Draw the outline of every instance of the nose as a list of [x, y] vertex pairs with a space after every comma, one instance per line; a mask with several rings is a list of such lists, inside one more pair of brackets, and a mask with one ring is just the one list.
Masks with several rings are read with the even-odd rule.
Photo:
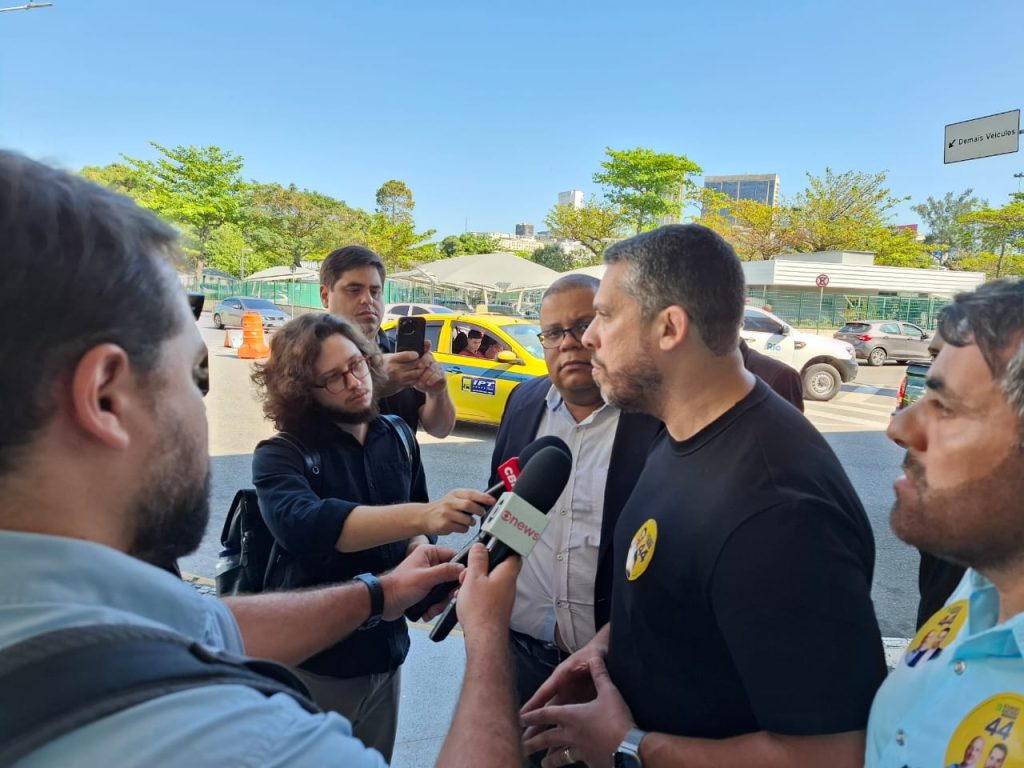
[[597, 328], [598, 330], [599, 319], [595, 317], [590, 324], [580, 340], [581, 344], [586, 347], [591, 349], [595, 349], [599, 346]]
[[894, 412], [886, 432], [888, 438], [902, 448], [922, 450], [926, 447], [924, 438], [925, 432], [920, 427], [919, 416], [921, 404], [920, 402], [898, 411]]

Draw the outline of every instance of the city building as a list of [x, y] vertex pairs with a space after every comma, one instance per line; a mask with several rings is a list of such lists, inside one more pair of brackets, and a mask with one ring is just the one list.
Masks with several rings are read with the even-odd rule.
[[527, 223], [516, 224], [515, 231], [516, 236], [523, 237], [534, 237], [534, 225]]
[[778, 204], [779, 188], [779, 178], [777, 174], [748, 174], [744, 175], [718, 176], [705, 176], [704, 187], [727, 196], [735, 200], [751, 200], [774, 207]]
[[578, 190], [571, 190], [558, 193], [558, 205], [568, 205], [574, 208], [582, 208], [584, 201], [584, 196], [582, 191]]

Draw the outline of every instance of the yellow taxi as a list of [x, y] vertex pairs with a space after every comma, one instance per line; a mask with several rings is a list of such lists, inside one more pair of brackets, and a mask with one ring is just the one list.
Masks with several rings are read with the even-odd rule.
[[[426, 323], [425, 335], [437, 360], [447, 370], [448, 386], [459, 420], [495, 425], [499, 424], [509, 395], [520, 382], [548, 373], [541, 344], [537, 336], [540, 330], [537, 324], [529, 320], [495, 314], [422, 314]], [[382, 329], [393, 337], [398, 319], [383, 323]], [[480, 338], [479, 349], [474, 352], [470, 343], [471, 334]]]

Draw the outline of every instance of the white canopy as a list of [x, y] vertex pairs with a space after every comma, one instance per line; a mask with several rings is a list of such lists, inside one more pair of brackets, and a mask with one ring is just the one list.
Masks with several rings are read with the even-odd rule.
[[467, 255], [429, 262], [407, 271], [389, 275], [390, 278], [434, 285], [441, 285], [494, 292], [519, 292], [546, 287], [559, 276], [554, 270], [507, 252]]
[[590, 276], [598, 279], [599, 280], [603, 279], [607, 267], [604, 263], [599, 265], [584, 267], [571, 270], [561, 273], [559, 277], [572, 274], [581, 274]]
[[300, 267], [290, 266], [278, 266], [262, 270], [247, 276], [244, 280], [255, 282], [288, 281], [305, 281], [307, 282], [319, 280], [319, 274], [311, 270]]

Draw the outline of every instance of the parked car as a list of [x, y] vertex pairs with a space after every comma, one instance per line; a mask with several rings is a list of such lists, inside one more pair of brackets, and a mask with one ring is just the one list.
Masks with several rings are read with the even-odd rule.
[[265, 299], [235, 296], [223, 299], [214, 307], [212, 319], [216, 328], [222, 329], [228, 326], [241, 327], [243, 313], [251, 311], [257, 312], [262, 316], [264, 329], [269, 330], [281, 327], [290, 319], [289, 315], [279, 308], [273, 303]]
[[887, 320], [870, 320], [849, 322], [834, 334], [834, 338], [853, 344], [858, 359], [863, 359], [873, 366], [882, 366], [887, 359], [894, 359], [901, 364], [913, 359], [925, 359], [929, 357], [928, 344], [931, 337], [927, 332], [912, 323]]
[[478, 304], [474, 310], [475, 314], [482, 314], [501, 315], [513, 317], [521, 317], [521, 314], [514, 306], [502, 304]]
[[473, 313], [473, 309], [466, 301], [459, 299], [435, 299], [433, 304], [443, 306], [457, 313]]
[[929, 356], [928, 360], [913, 361], [909, 363], [904, 377], [899, 388], [897, 398], [897, 410], [901, 410], [919, 400], [926, 390], [926, 382], [931, 365], [934, 358], [942, 348], [944, 340], [936, 333], [930, 342], [928, 348]]
[[409, 303], [397, 303], [385, 305], [382, 322], [400, 317], [414, 315], [438, 314], [453, 313], [456, 311], [444, 306], [435, 304]]
[[[425, 315], [425, 338], [430, 341], [436, 358], [448, 374], [448, 387], [459, 420], [495, 425], [500, 422], [509, 394], [520, 382], [548, 374], [542, 347], [537, 336], [540, 327], [526, 320], [498, 315], [446, 314]], [[479, 358], [458, 354], [460, 347], [464, 348], [470, 331], [480, 331], [483, 337], [482, 349], [490, 349], [494, 359]], [[398, 321], [394, 319], [382, 324], [384, 332], [393, 333]]]
[[798, 331], [773, 314], [763, 309], [747, 306], [744, 311], [742, 337], [752, 349], [775, 358], [798, 371], [802, 375], [805, 399], [817, 401], [828, 401], [837, 395], [843, 383], [853, 381], [859, 371], [853, 346], [848, 343]]

